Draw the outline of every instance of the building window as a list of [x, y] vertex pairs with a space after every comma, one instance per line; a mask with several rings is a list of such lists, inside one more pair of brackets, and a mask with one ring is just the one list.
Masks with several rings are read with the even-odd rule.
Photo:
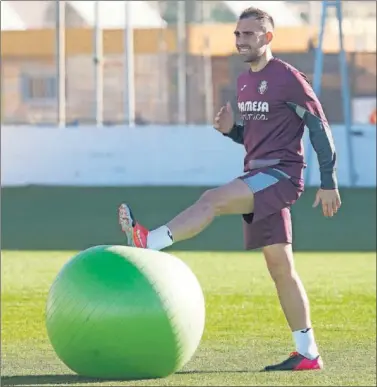
[[33, 75], [23, 75], [22, 78], [22, 96], [24, 102], [35, 102], [48, 103], [55, 102], [57, 98], [57, 82], [55, 76], [44, 75], [31, 76]]

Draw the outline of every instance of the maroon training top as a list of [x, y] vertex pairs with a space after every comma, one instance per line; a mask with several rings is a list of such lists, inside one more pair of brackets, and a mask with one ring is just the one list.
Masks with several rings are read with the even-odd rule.
[[304, 149], [302, 140], [304, 129], [308, 128], [311, 142], [317, 154], [320, 167], [321, 179], [321, 187], [327, 189], [337, 188], [335, 169], [336, 156], [331, 131], [321, 105], [305, 75], [284, 61], [274, 58], [259, 72], [246, 71], [240, 74], [237, 81], [237, 90], [238, 108], [243, 119], [243, 125], [234, 125], [232, 132], [227, 135], [235, 141], [244, 144], [246, 151], [244, 166], [244, 171], [271, 165], [277, 165], [284, 172], [295, 178], [302, 178], [302, 171], [305, 166], [304, 159]]

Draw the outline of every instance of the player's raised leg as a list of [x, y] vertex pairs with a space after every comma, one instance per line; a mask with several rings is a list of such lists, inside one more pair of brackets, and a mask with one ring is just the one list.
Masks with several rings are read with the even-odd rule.
[[292, 331], [293, 337], [296, 347], [296, 351], [291, 354], [289, 358], [278, 364], [266, 367], [265, 371], [309, 370], [319, 369], [323, 368], [322, 360], [319, 354], [312, 327], [310, 315], [310, 310], [308, 298], [303, 285], [295, 268], [291, 244], [284, 243], [280, 243], [264, 247], [263, 251], [269, 272], [275, 284], [280, 302], [288, 323]]
[[126, 235], [130, 246], [161, 250], [171, 245], [175, 242], [186, 240], [195, 236], [204, 230], [217, 216], [226, 215], [247, 214], [253, 212], [254, 203], [252, 191], [246, 183], [240, 179], [236, 179], [227, 184], [207, 191], [191, 206], [186, 209], [165, 225], [151, 231], [149, 231], [137, 223], [128, 205], [122, 204], [119, 208], [119, 222], [123, 231]]

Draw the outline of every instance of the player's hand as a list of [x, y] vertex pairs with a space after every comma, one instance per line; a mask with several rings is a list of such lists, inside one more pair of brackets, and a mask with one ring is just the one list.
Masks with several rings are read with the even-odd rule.
[[230, 103], [228, 102], [227, 104], [220, 109], [216, 116], [214, 120], [214, 128], [220, 132], [224, 134], [228, 134], [232, 129], [234, 124], [234, 115], [233, 110]]
[[323, 213], [325, 217], [331, 217], [335, 215], [339, 209], [341, 205], [341, 200], [340, 195], [338, 189], [328, 190], [319, 189], [317, 192], [313, 207], [317, 207], [321, 202], [322, 204]]

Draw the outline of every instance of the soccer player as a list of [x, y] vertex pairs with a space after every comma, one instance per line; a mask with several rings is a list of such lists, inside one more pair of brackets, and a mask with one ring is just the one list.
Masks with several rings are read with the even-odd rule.
[[274, 36], [274, 22], [271, 16], [260, 9], [248, 8], [240, 16], [235, 32], [236, 46], [240, 55], [249, 66], [248, 70], [239, 75], [237, 83], [238, 108], [243, 118], [243, 125], [236, 125], [230, 103], [222, 107], [216, 117], [214, 126], [221, 134], [245, 146], [244, 175], [222, 186], [207, 191], [192, 205], [166, 224], [150, 232], [137, 222], [127, 204], [119, 206], [119, 222], [130, 246], [159, 250], [166, 248], [174, 243], [194, 237], [208, 226], [216, 216], [234, 214], [243, 215], [245, 246], [246, 250], [262, 248], [268, 269], [275, 284], [280, 302], [293, 336], [296, 350], [283, 362], [265, 367], [264, 371], [295, 370], [311, 370], [324, 368], [317, 346], [311, 321], [308, 297], [294, 265], [292, 246], [292, 229], [290, 208], [297, 200], [304, 190], [303, 173], [305, 167], [302, 138], [305, 129], [309, 131], [310, 139], [317, 156], [320, 168], [321, 186], [317, 192], [313, 207], [321, 203], [324, 217], [332, 217], [341, 206], [335, 170], [336, 155], [331, 132], [320, 103], [305, 76], [291, 65], [273, 57], [270, 46]]

